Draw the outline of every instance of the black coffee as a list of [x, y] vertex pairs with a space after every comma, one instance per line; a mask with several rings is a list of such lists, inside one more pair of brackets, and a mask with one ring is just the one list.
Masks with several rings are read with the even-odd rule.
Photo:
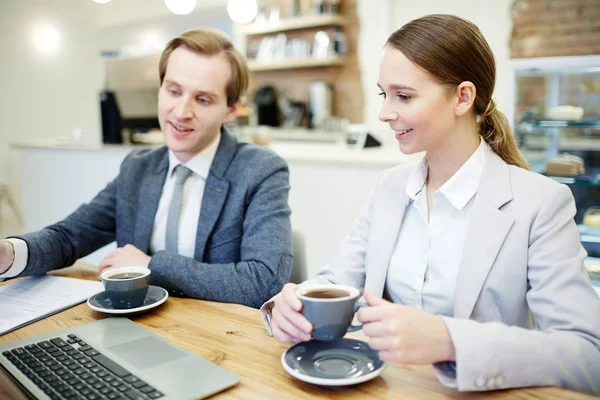
[[304, 297], [315, 298], [320, 298], [324, 299], [331, 298], [339, 298], [346, 297], [350, 296], [350, 293], [344, 290], [338, 289], [314, 289], [304, 293]]
[[120, 273], [113, 275], [109, 276], [108, 279], [129, 279], [136, 278], [142, 276], [143, 276], [143, 274], [138, 272], [126, 272], [124, 273]]

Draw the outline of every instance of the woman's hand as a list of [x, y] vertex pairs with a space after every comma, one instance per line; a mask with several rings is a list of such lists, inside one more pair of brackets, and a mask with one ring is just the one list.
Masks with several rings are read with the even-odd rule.
[[430, 364], [443, 361], [455, 361], [455, 349], [446, 326], [442, 318], [419, 309], [412, 307], [395, 304], [375, 296], [369, 292], [365, 291], [364, 296], [370, 307], [361, 308], [358, 313], [358, 318], [363, 324], [363, 332], [370, 338], [369, 346], [375, 350], [379, 351], [379, 356], [382, 361], [398, 362], [404, 364]]
[[274, 298], [274, 305], [271, 312], [271, 320], [270, 322], [273, 336], [283, 341], [292, 342], [307, 341], [311, 339], [312, 324], [300, 313], [302, 307], [302, 303], [295, 293], [298, 288], [296, 284], [291, 283], [287, 283], [279, 294]]

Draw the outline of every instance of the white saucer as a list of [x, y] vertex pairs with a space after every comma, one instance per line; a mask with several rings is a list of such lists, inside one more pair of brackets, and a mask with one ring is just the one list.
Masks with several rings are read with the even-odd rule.
[[124, 309], [118, 309], [113, 307], [112, 304], [103, 291], [91, 296], [87, 301], [87, 305], [92, 309], [99, 312], [115, 315], [121, 315], [139, 313], [156, 307], [164, 303], [168, 298], [168, 292], [163, 288], [156, 286], [150, 285], [144, 303], [139, 307]]

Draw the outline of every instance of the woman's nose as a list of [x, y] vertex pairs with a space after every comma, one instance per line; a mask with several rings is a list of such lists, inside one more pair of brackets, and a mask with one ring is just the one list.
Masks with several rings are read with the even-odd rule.
[[398, 119], [398, 113], [395, 112], [391, 110], [387, 107], [384, 104], [381, 109], [379, 116], [380, 121], [387, 123]]

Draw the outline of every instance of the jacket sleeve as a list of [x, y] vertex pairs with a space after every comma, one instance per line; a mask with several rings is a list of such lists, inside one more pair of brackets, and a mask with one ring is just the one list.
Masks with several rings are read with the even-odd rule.
[[568, 188], [563, 185], [556, 185], [556, 190], [548, 196], [531, 227], [528, 258], [528, 273], [529, 289], [526, 296], [528, 304], [538, 328], [533, 330], [496, 323], [483, 323], [471, 320], [444, 317], [456, 350], [456, 364], [440, 363], [434, 367], [442, 383], [463, 390], [486, 390], [535, 386], [559, 386], [578, 391], [600, 395], [600, 298], [591, 286], [583, 262], [586, 254], [580, 243], [578, 231], [573, 219], [576, 210], [573, 198]]
[[26, 242], [28, 254], [26, 267], [19, 276], [42, 274], [55, 269], [70, 266], [77, 260], [114, 241], [116, 229], [116, 206], [117, 178], [110, 183], [88, 203], [84, 204], [63, 220], [38, 231], [15, 237]]
[[289, 182], [289, 172], [286, 163], [281, 159], [262, 179], [248, 202], [243, 224], [243, 234], [241, 241], [240, 261], [236, 263], [222, 264], [212, 264], [200, 262], [191, 258], [165, 251], [160, 251], [154, 254], [148, 267], [152, 270], [152, 282], [166, 288], [176, 288], [181, 295], [215, 301], [243, 304], [256, 308], [280, 291], [283, 286], [289, 279], [293, 260], [291, 238], [290, 210], [288, 204]]

